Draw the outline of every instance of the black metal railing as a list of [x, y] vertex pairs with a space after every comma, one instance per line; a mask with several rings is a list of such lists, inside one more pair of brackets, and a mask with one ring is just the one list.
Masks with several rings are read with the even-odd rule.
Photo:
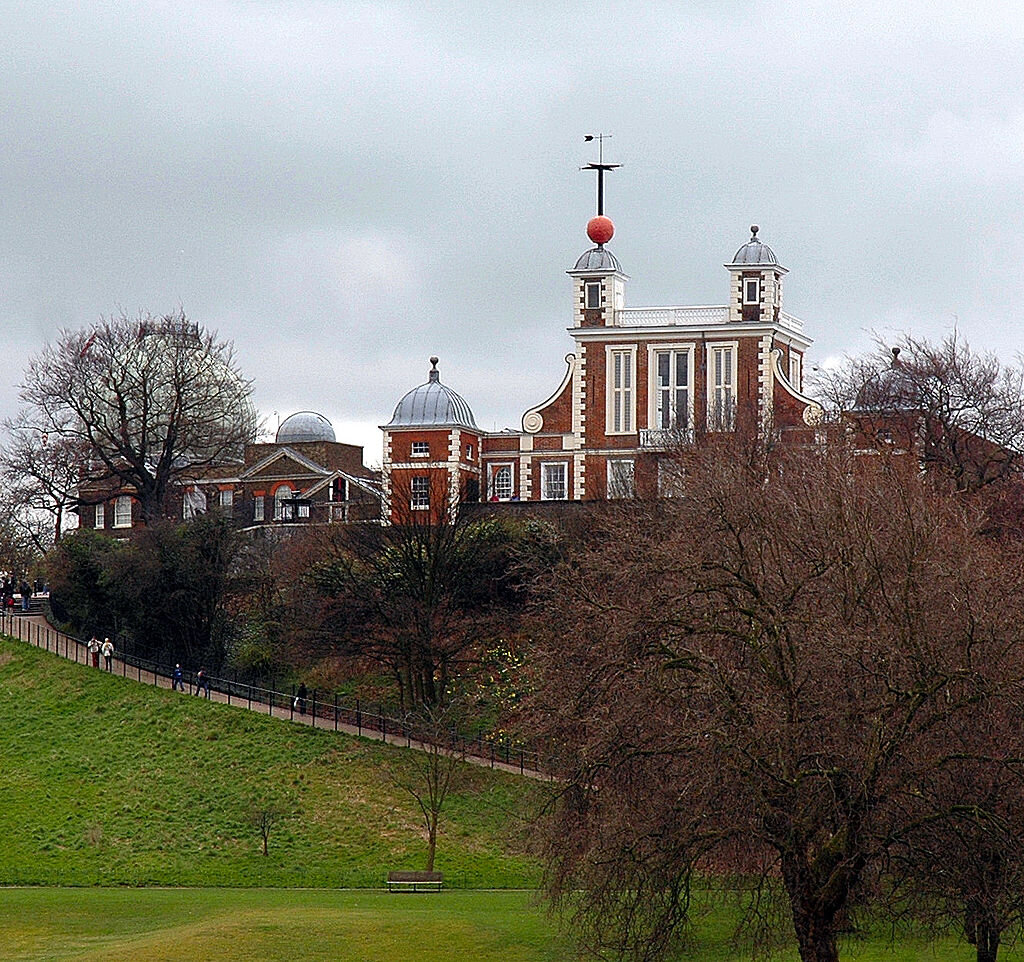
[[[181, 682], [186, 693], [203, 696], [208, 692], [222, 697], [227, 703], [310, 725], [406, 745], [435, 745], [447, 752], [457, 753], [476, 763], [516, 770], [522, 774], [549, 776], [556, 770], [550, 758], [502, 734], [483, 733], [470, 737], [451, 731], [439, 735], [436, 729], [428, 729], [409, 720], [388, 715], [383, 705], [343, 699], [335, 692], [307, 691], [304, 700], [295, 686], [285, 691], [232, 678], [206, 675], [200, 680], [196, 671], [182, 670]], [[26, 616], [23, 611], [0, 610], [0, 633], [81, 664], [91, 664], [93, 659], [87, 642]], [[175, 682], [174, 665], [141, 658], [131, 652], [115, 651], [110, 661], [110, 671], [141, 683], [170, 688]], [[106, 659], [100, 654], [97, 663], [102, 671], [106, 666]]]

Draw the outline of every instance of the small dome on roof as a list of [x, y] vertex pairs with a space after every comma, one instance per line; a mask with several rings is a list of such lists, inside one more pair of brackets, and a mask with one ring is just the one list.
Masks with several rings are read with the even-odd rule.
[[575, 271], [621, 271], [621, 267], [615, 256], [603, 246], [599, 245], [583, 253], [579, 258], [574, 268]]
[[466, 401], [458, 394], [440, 382], [437, 367], [438, 357], [430, 357], [432, 365], [428, 381], [408, 392], [397, 404], [392, 418], [385, 428], [420, 426], [464, 427], [478, 431], [473, 414]]
[[759, 228], [755, 225], [751, 225], [751, 239], [737, 250], [732, 263], [739, 265], [776, 265], [778, 261], [770, 247], [758, 240], [757, 235]]
[[289, 416], [279, 426], [276, 437], [276, 443], [283, 444], [324, 441], [334, 442], [336, 438], [333, 428], [329, 421], [320, 414], [309, 411], [302, 411]]

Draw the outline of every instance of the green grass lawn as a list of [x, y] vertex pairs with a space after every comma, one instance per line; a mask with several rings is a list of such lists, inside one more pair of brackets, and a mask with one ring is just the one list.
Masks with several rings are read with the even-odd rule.
[[[439, 894], [389, 895], [383, 892], [282, 889], [14, 889], [0, 890], [0, 957], [7, 962], [244, 962], [409, 962], [564, 962], [577, 956], [529, 892], [447, 892]], [[857, 962], [970, 962], [974, 950], [954, 939], [933, 943], [903, 939], [896, 947], [883, 937], [849, 941], [842, 948], [842, 959]], [[701, 919], [694, 948], [679, 959], [753, 962], [749, 951], [735, 951], [729, 940], [733, 918], [726, 910], [717, 910]], [[790, 949], [771, 957], [782, 962], [796, 962], [796, 953]], [[1020, 952], [1000, 952], [1005, 962], [1019, 962]]]
[[[529, 890], [539, 884], [539, 867], [528, 853], [528, 828], [548, 789], [533, 780], [467, 765], [444, 814], [437, 866], [453, 889], [438, 894], [388, 894], [380, 889], [388, 869], [423, 868], [425, 844], [415, 804], [390, 778], [387, 770], [408, 763], [408, 750], [298, 725], [138, 683], [60, 659], [24, 644], [0, 639], [0, 960], [188, 961], [209, 960], [416, 962], [548, 962], [576, 957]], [[945, 962], [974, 959], [972, 949], [952, 938], [935, 944], [903, 937], [895, 947], [883, 936], [848, 941], [842, 958], [858, 962]], [[734, 914], [718, 906], [700, 913], [690, 958], [750, 961], [751, 952], [733, 947]], [[287, 815], [270, 835], [270, 855], [264, 858], [251, 816], [257, 808], [274, 808]], [[1001, 951], [1000, 959], [1021, 960], [1024, 953]], [[792, 962], [797, 954], [791, 948], [774, 956]]]
[[[391, 781], [387, 769], [407, 762], [408, 750], [295, 724], [135, 682], [63, 660], [18, 642], [0, 641], [0, 885], [100, 885], [378, 887], [390, 869], [424, 867], [426, 845], [413, 799]], [[467, 765], [443, 815], [436, 866], [453, 887], [533, 887], [540, 871], [527, 852], [528, 827], [545, 788], [532, 780]], [[261, 856], [259, 834], [250, 822], [254, 810], [274, 808], [286, 815], [270, 834], [268, 857]]]

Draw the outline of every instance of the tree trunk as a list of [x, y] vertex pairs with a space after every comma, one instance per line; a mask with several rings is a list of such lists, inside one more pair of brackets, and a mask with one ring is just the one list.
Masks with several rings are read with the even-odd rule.
[[428, 847], [426, 871], [430, 872], [434, 871], [437, 835], [438, 813], [432, 812], [428, 822]]
[[976, 938], [976, 954], [977, 962], [996, 962], [1000, 939], [1000, 932], [997, 926], [989, 920], [982, 920], [977, 925], [975, 930]]
[[797, 856], [782, 855], [782, 873], [789, 901], [801, 962], [838, 962], [839, 957], [836, 942], [836, 916], [843, 907], [822, 905], [821, 893], [813, 883], [813, 873], [804, 860]]

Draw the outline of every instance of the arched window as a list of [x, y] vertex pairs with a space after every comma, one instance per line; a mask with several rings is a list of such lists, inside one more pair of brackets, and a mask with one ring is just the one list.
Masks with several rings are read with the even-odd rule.
[[293, 513], [294, 505], [291, 503], [294, 498], [294, 491], [289, 485], [283, 484], [275, 491], [275, 511], [274, 516], [275, 520], [293, 520]]

